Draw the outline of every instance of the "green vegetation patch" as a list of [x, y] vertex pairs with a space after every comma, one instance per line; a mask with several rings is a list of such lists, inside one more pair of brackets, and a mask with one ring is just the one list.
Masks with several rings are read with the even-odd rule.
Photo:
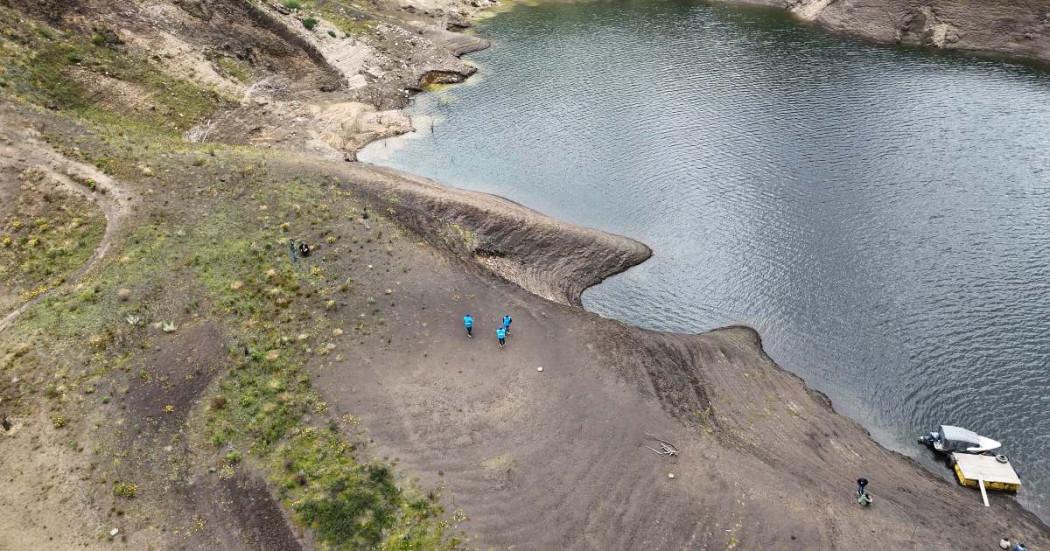
[[0, 298], [0, 310], [8, 312], [15, 304], [29, 300], [60, 284], [87, 261], [102, 238], [106, 223], [102, 212], [82, 196], [59, 188], [41, 171], [31, 170], [21, 174], [21, 189], [14, 204], [0, 220]]
[[297, 516], [310, 525], [322, 540], [344, 549], [437, 550], [454, 548], [457, 542], [448, 536], [449, 526], [446, 522], [434, 519], [437, 508], [435, 495], [420, 496], [413, 490], [400, 488], [390, 467], [376, 462], [360, 463], [354, 459], [353, 448], [340, 439], [334, 430], [298, 430], [282, 447], [278, 455], [282, 460], [278, 478], [280, 494]]
[[114, 495], [120, 497], [131, 499], [137, 495], [138, 488], [136, 484], [128, 482], [117, 482], [114, 486], [113, 491]]
[[252, 69], [249, 64], [235, 57], [223, 55], [217, 58], [214, 63], [219, 73], [240, 83], [245, 84], [251, 81], [252, 77]]
[[[219, 385], [220, 394], [212, 396], [207, 417], [208, 440], [218, 448], [233, 444], [262, 461], [279, 489], [279, 496], [294, 513], [295, 518], [315, 531], [319, 540], [332, 549], [453, 549], [457, 544], [434, 496], [422, 497], [408, 485], [400, 485], [389, 465], [357, 459], [355, 446], [346, 441], [336, 422], [321, 430], [304, 424], [304, 415], [324, 415], [327, 405], [311, 390], [309, 377], [303, 366], [308, 356], [301, 345], [287, 336], [300, 329], [308, 309], [326, 303], [342, 282], [326, 278], [322, 269], [293, 269], [286, 248], [287, 235], [279, 224], [260, 227], [257, 220], [247, 215], [240, 220], [217, 216], [200, 227], [192, 263], [200, 282], [208, 288], [218, 310], [239, 322], [233, 325], [247, 328], [238, 335], [243, 346], [230, 352], [231, 373]], [[284, 214], [274, 219], [292, 218], [296, 203], [320, 204], [317, 186], [304, 182], [284, 183], [282, 194], [267, 201], [267, 207]], [[323, 324], [323, 314], [319, 314], [315, 323]], [[222, 246], [209, 246], [216, 239]]]
[[326, 20], [348, 36], [362, 35], [375, 29], [378, 21], [367, 12], [353, 3], [342, 0], [286, 0], [281, 4], [285, 7], [308, 15], [302, 20], [305, 27], [312, 30], [319, 22], [318, 18]]
[[112, 31], [101, 29], [89, 37], [64, 32], [21, 18], [12, 9], [0, 7], [0, 24], [5, 30], [0, 36], [0, 88], [24, 100], [53, 110], [72, 112], [91, 121], [108, 125], [131, 126], [150, 133], [182, 133], [207, 118], [224, 102], [216, 92], [170, 76], [162, 72], [155, 61], [135, 55], [123, 45]]
[[[294, 335], [330, 333], [329, 317], [346, 279], [328, 276], [321, 265], [292, 267], [288, 253], [288, 220], [300, 228], [352, 223], [334, 212], [352, 212], [358, 205], [324, 178], [290, 179], [304, 170], [273, 170], [258, 150], [184, 142], [180, 135], [222, 106], [217, 94], [164, 75], [152, 60], [133, 57], [111, 32], [78, 37], [17, 18], [11, 9], [0, 7], [0, 85], [2, 92], [56, 112], [39, 118], [58, 122], [43, 135], [57, 150], [111, 174], [143, 196], [143, 209], [135, 211], [128, 234], [121, 237], [102, 264], [72, 289], [51, 295], [32, 307], [0, 338], [2, 381], [19, 381], [17, 386], [0, 385], [5, 404], [23, 403], [23, 396], [38, 396], [52, 404], [54, 426], [73, 428], [85, 418], [80, 408], [127, 399], [128, 379], [153, 377], [142, 361], [165, 335], [205, 321], [221, 326], [229, 347], [225, 373], [214, 383], [189, 428], [215, 447], [226, 471], [246, 465], [264, 470], [296, 521], [314, 530], [321, 545], [330, 549], [450, 549], [459, 545], [434, 494], [422, 495], [386, 465], [362, 457], [334, 420], [320, 429], [310, 424], [328, 420], [326, 406], [312, 388], [306, 365], [313, 354]], [[80, 263], [104, 231], [102, 216], [68, 208], [43, 220], [20, 213], [2, 226], [11, 243], [0, 254], [4, 265], [18, 266], [27, 287]], [[340, 3], [303, 1], [303, 8], [334, 22], [361, 21]], [[155, 496], [143, 479], [140, 487], [126, 481], [112, 487], [116, 497]], [[194, 404], [165, 404], [163, 412], [186, 411]], [[62, 249], [70, 239], [82, 246]]]
[[[225, 371], [210, 388], [188, 426], [222, 459], [221, 475], [240, 468], [259, 468], [266, 474], [297, 523], [311, 528], [324, 549], [453, 550], [459, 543], [434, 494], [422, 494], [387, 465], [369, 459], [347, 438], [338, 421], [329, 420], [325, 404], [312, 388], [306, 365], [313, 355], [296, 337], [301, 331], [316, 335], [331, 333], [329, 305], [336, 293], [347, 293], [344, 277], [330, 277], [321, 263], [292, 265], [288, 252], [289, 220], [299, 227], [358, 226], [339, 213], [355, 212], [360, 206], [325, 178], [298, 177], [301, 168], [275, 170], [254, 151], [241, 148], [187, 144], [169, 148], [134, 140], [113, 131], [84, 139], [78, 134], [47, 134], [50, 143], [60, 150], [90, 158], [102, 158], [132, 186], [143, 191], [145, 206], [133, 221], [137, 225], [115, 247], [99, 269], [85, 277], [80, 288], [49, 297], [28, 310], [11, 329], [0, 336], [0, 352], [13, 358], [3, 365], [3, 380], [21, 379], [22, 392], [53, 395], [50, 401], [63, 417], [56, 425], [83, 418], [77, 404], [127, 399], [120, 393], [128, 378], [150, 379], [149, 365], [132, 374], [128, 366], [142, 366], [142, 354], [150, 354], [168, 321], [179, 331], [204, 320], [219, 324], [229, 345]], [[135, 494], [156, 497], [145, 479], [133, 488], [114, 486], [113, 493], [123, 499]], [[135, 167], [145, 163], [152, 167], [149, 177]], [[64, 399], [77, 392], [84, 402]], [[179, 404], [173, 410], [191, 409], [193, 404]]]

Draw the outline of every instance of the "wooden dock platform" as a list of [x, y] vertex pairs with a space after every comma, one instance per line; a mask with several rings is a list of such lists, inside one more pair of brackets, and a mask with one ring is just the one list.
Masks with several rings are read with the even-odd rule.
[[1002, 462], [999, 458], [1004, 456], [979, 455], [960, 453], [953, 453], [952, 457], [957, 478], [962, 485], [980, 490], [980, 482], [983, 481], [985, 489], [1012, 492], [1017, 492], [1021, 486], [1021, 481], [1008, 460]]

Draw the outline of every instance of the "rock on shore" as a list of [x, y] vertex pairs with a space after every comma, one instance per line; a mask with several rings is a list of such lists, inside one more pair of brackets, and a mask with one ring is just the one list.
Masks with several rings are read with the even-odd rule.
[[893, 43], [1005, 55], [1050, 62], [1050, 3], [1018, 0], [740, 0], [735, 3], [775, 6], [784, 8], [803, 20], [810, 21], [832, 30], [846, 33], [883, 43]]

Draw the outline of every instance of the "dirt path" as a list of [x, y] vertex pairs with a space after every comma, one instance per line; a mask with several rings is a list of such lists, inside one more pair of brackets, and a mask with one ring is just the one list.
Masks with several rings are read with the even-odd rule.
[[[50, 289], [13, 310], [0, 319], [0, 333], [6, 330], [18, 317], [35, 304], [59, 290], [72, 287], [106, 256], [137, 198], [122, 185], [94, 167], [67, 158], [39, 139], [39, 135], [31, 129], [20, 129], [15, 136], [8, 136], [6, 143], [0, 144], [0, 163], [23, 170], [33, 168], [41, 171], [71, 193], [83, 196], [99, 206], [106, 218], [106, 227], [103, 237], [93, 253], [81, 267], [69, 276], [63, 285]], [[81, 182], [93, 181], [96, 189], [90, 189]], [[9, 129], [14, 132], [19, 126], [4, 124]]]

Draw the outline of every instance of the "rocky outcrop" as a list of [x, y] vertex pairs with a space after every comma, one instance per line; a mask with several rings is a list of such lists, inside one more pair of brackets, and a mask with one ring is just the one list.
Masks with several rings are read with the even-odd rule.
[[1050, 3], [1018, 0], [744, 0], [739, 3], [775, 6], [786, 9], [799, 18], [831, 29], [883, 43], [895, 43], [1020, 57], [1050, 63]]

